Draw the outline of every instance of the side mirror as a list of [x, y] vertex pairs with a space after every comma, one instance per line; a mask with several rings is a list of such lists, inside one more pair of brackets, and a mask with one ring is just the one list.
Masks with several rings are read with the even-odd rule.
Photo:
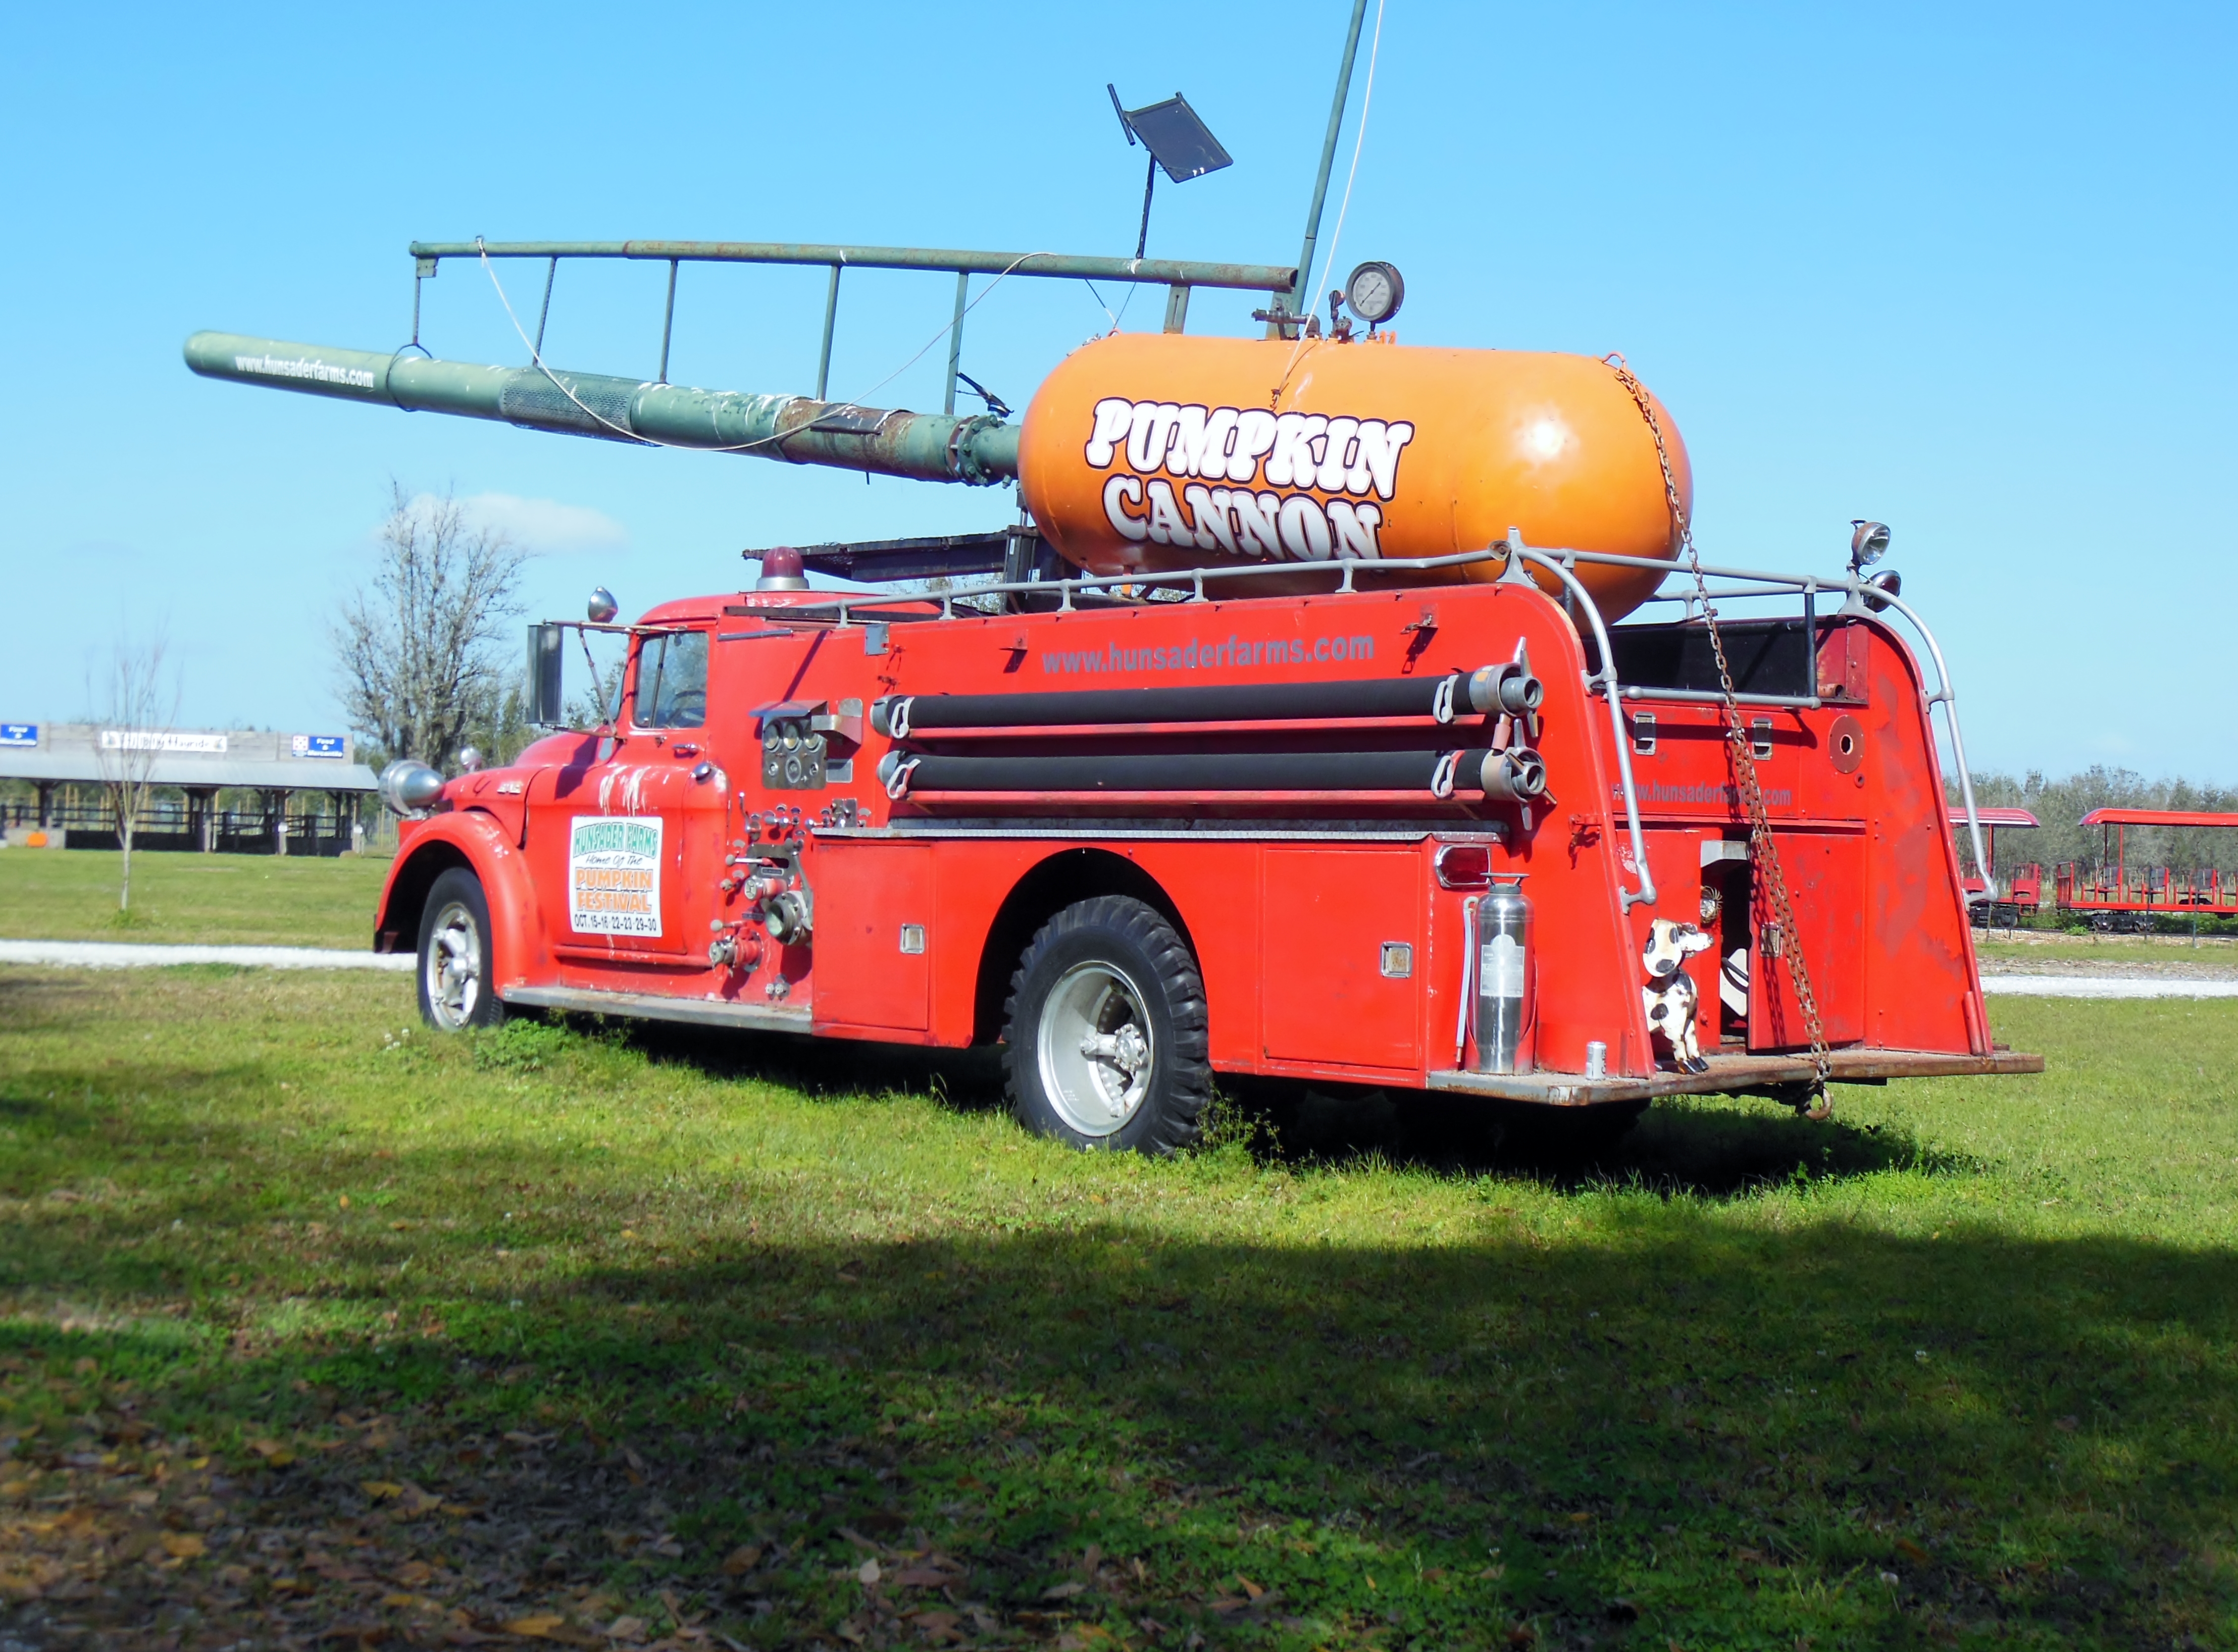
[[527, 628], [527, 681], [529, 691], [526, 720], [533, 727], [555, 728], [564, 726], [563, 697], [564, 627], [556, 623], [531, 624]]

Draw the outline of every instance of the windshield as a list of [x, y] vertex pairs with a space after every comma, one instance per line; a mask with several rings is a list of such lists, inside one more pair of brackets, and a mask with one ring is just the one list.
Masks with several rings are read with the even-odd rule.
[[650, 728], [699, 728], [705, 722], [709, 639], [704, 632], [685, 632], [646, 637], [640, 645], [632, 715], [635, 726]]

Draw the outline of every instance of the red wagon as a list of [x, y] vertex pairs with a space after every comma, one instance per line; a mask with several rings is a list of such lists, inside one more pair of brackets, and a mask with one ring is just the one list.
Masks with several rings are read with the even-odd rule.
[[2102, 853], [2095, 867], [2063, 862], [2056, 868], [2056, 899], [2058, 912], [2086, 918], [2092, 928], [2103, 932], [2145, 932], [2156, 915], [2238, 914], [2238, 878], [2228, 877], [2218, 868], [2180, 872], [2166, 866], [2130, 869], [2126, 863], [2126, 827], [2132, 826], [2187, 828], [2238, 828], [2238, 813], [2103, 807], [2088, 813], [2080, 824], [2102, 827]]
[[[2023, 916], [2032, 916], [2040, 911], [2043, 872], [2040, 864], [2032, 862], [2016, 868], [2002, 898], [1981, 866], [1963, 879], [1970, 919], [1976, 927], [2016, 926]], [[2029, 811], [2016, 807], [1978, 807], [1976, 813], [1986, 846], [1989, 872], [1993, 874], [1996, 863], [1996, 833], [1998, 828], [2037, 829], [2042, 822]], [[1949, 819], [1954, 829], [1966, 826], [1969, 817], [1962, 807], [1949, 811]]]

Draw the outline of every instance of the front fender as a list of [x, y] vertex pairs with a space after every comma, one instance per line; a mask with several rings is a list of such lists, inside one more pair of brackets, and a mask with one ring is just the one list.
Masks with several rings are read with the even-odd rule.
[[385, 953], [416, 950], [420, 919], [428, 891], [443, 872], [457, 866], [470, 869], [481, 883], [488, 907], [493, 953], [489, 977], [500, 991], [547, 968], [533, 890], [522, 853], [500, 823], [485, 811], [454, 810], [419, 823], [393, 864], [381, 898], [374, 950]]

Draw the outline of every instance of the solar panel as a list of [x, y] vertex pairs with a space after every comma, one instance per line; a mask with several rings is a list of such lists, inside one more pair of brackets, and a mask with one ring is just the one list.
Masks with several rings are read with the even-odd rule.
[[1122, 110], [1122, 118], [1174, 182], [1186, 182], [1233, 164], [1232, 158], [1181, 94], [1137, 109]]

